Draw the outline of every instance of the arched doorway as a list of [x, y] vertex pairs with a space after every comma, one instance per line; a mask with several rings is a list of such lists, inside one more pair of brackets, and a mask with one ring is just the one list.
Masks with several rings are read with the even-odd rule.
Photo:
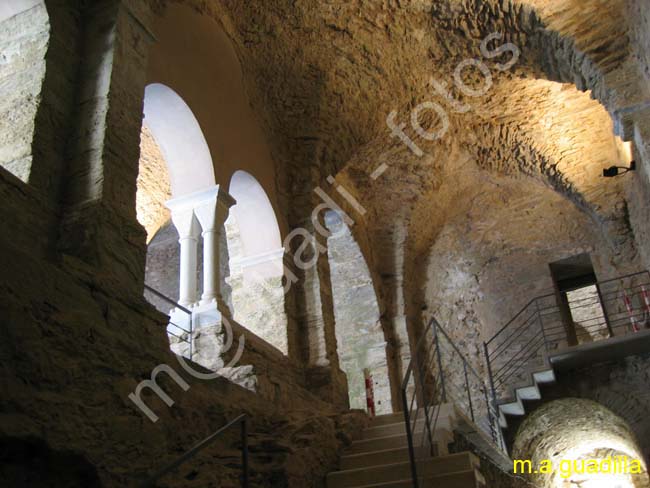
[[233, 174], [229, 187], [229, 192], [237, 202], [232, 208], [225, 224], [229, 257], [229, 276], [226, 280], [230, 287], [231, 293], [232, 312], [235, 320], [287, 355], [287, 321], [284, 306], [284, 289], [282, 283], [284, 250], [282, 246], [279, 227], [273, 208], [267, 195], [260, 183], [249, 173], [239, 170]]
[[329, 211], [324, 215], [326, 227], [331, 233], [327, 241], [328, 255], [331, 277], [336, 328], [337, 348], [340, 360], [341, 369], [347, 374], [348, 381], [350, 408], [366, 409], [365, 374], [369, 374], [373, 384], [376, 414], [392, 413], [389, 375], [386, 352], [386, 344], [380, 321], [380, 314], [374, 287], [364, 256], [344, 220], [335, 211]]
[[223, 224], [233, 201], [216, 183], [211, 155], [203, 133], [191, 109], [175, 91], [164, 85], [156, 83], [146, 86], [137, 197], [138, 219], [147, 231], [149, 242], [145, 278], [148, 288], [145, 295], [160, 310], [171, 315], [168, 331], [174, 351], [191, 357], [195, 331], [200, 325], [220, 325], [221, 315], [228, 297], [222, 297], [221, 279], [224, 262], [220, 242], [224, 236]]

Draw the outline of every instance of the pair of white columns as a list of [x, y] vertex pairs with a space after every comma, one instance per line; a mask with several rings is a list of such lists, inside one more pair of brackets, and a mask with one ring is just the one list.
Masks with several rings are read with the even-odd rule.
[[220, 285], [219, 239], [221, 230], [228, 216], [230, 208], [237, 202], [217, 185], [213, 187], [168, 201], [167, 206], [171, 211], [172, 220], [179, 234], [180, 252], [180, 281], [179, 304], [188, 308], [196, 305], [198, 300], [197, 279], [197, 259], [199, 234], [203, 239], [203, 291], [200, 302], [201, 306], [208, 305], [214, 302], [216, 308], [222, 300]]

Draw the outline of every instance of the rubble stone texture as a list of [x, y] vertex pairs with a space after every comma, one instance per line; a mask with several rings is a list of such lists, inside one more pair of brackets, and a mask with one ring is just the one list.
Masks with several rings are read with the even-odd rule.
[[[415, 343], [431, 315], [436, 315], [481, 373], [480, 344], [530, 299], [551, 287], [547, 263], [588, 251], [601, 279], [650, 267], [650, 45], [648, 0], [264, 0], [104, 0], [96, 2], [46, 0], [3, 21], [0, 30], [0, 199], [0, 218], [7, 231], [0, 235], [0, 313], [4, 323], [0, 346], [0, 443], [17, 448], [0, 462], [0, 474], [19, 478], [34, 469], [32, 461], [19, 453], [36, 452], [47, 468], [42, 478], [54, 484], [126, 486], [151, 473], [243, 411], [250, 414], [256, 486], [320, 487], [342, 447], [366, 425], [363, 414], [349, 412], [349, 391], [359, 391], [353, 374], [350, 389], [343, 370], [358, 369], [361, 353], [349, 355], [346, 347], [371, 336], [376, 349], [365, 359], [383, 382], [377, 389], [398, 411], [400, 385]], [[142, 122], [144, 87], [165, 78], [197, 114], [208, 135], [218, 184], [226, 186], [232, 170], [245, 169], [265, 184], [284, 237], [302, 227], [322, 246], [310, 269], [291, 268], [297, 278], [283, 300], [271, 296], [273, 317], [286, 316], [286, 330], [273, 324], [274, 338], [265, 341], [249, 297], [256, 295], [228, 264], [229, 244], [222, 232], [220, 274], [229, 315], [248, 344], [241, 362], [212, 382], [194, 381], [186, 392], [168, 378], [161, 382], [176, 402], [170, 408], [150, 393], [145, 396], [161, 419], [153, 425], [127, 398], [158, 364], [178, 365], [166, 333], [167, 318], [142, 298], [145, 278], [174, 298], [177, 289], [177, 241], [161, 203], [169, 195], [161, 158]], [[579, 420], [628, 442], [631, 428], [641, 443], [650, 436], [640, 413], [647, 411], [647, 398], [636, 391], [648, 382], [646, 367], [633, 360], [621, 375], [631, 390], [581, 381], [584, 399], [590, 392], [631, 405], [628, 416], [602, 400], [628, 424], [596, 405], [568, 403], [565, 410], [552, 405], [529, 420], [533, 433], [550, 417], [549, 445], [568, 446], [566, 413], [591, 411], [598, 420]], [[190, 469], [164, 481], [167, 486], [184, 486], [188, 474], [203, 485], [232, 486], [237, 483], [237, 445], [234, 436], [200, 457]], [[354, 220], [343, 254], [318, 231], [311, 212], [323, 203], [319, 186]], [[228, 353], [220, 350], [223, 330], [207, 327], [200, 339], [210, 339], [198, 359], [212, 369], [228, 362]], [[628, 165], [634, 157], [639, 170], [617, 178], [601, 178], [603, 168]], [[394, 110], [394, 120], [422, 153], [404, 144], [386, 122]], [[522, 453], [542, 454], [533, 437], [522, 433]], [[341, 303], [351, 302], [354, 289], [362, 295], [353, 312], [342, 313]], [[336, 263], [366, 262], [367, 277]], [[285, 247], [290, 259], [303, 242], [294, 238]], [[279, 339], [286, 337], [286, 355], [269, 345]], [[228, 77], [204, 80], [209, 68]], [[439, 138], [421, 137], [445, 129]], [[492, 32], [500, 35], [481, 45]]]
[[0, 36], [0, 75], [2, 81], [0, 98], [2, 102], [1, 110], [4, 115], [0, 124], [0, 165], [23, 181], [29, 181], [33, 158], [32, 151], [36, 115], [40, 102], [40, 96], [46, 69], [45, 57], [49, 38], [49, 21], [46, 9], [43, 5], [19, 14], [3, 21]]
[[245, 325], [252, 332], [265, 340], [286, 355], [288, 350], [287, 338], [288, 330], [284, 298], [284, 289], [281, 276], [266, 278], [256, 274], [247, 275], [238, 261], [244, 257], [239, 229], [236, 219], [232, 213], [226, 222], [225, 229], [227, 247], [229, 258], [229, 277], [225, 280], [230, 288], [232, 300], [231, 311], [234, 319], [238, 322]]
[[[573, 398], [564, 398], [547, 404], [537, 410], [521, 425], [513, 451], [513, 459], [531, 459], [534, 466], [540, 466], [541, 460], [549, 460], [559, 468], [561, 460], [603, 460], [609, 457], [626, 456], [630, 459], [643, 460], [634, 436], [625, 421], [601, 405], [589, 400]], [[583, 486], [597, 486], [602, 477], [581, 473], [577, 473], [567, 480], [562, 479], [560, 470], [556, 469], [553, 473], [543, 474], [533, 474], [531, 477], [538, 486], [551, 487], [575, 484]], [[648, 476], [644, 466], [642, 473], [616, 477], [610, 473], [612, 483], [624, 483], [629, 486], [642, 487], [648, 486]]]
[[147, 232], [147, 242], [151, 241], [156, 234], [171, 218], [170, 211], [164, 204], [171, 199], [171, 188], [166, 163], [160, 149], [147, 126], [143, 124], [140, 145], [140, 165], [137, 182], [138, 186], [136, 204], [138, 220]]

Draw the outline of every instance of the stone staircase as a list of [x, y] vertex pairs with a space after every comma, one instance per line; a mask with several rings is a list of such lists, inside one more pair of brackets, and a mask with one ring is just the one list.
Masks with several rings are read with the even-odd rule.
[[525, 402], [529, 402], [542, 400], [541, 388], [544, 386], [549, 386], [554, 384], [556, 380], [555, 372], [552, 366], [548, 366], [529, 373], [529, 380], [514, 387], [510, 396], [502, 399], [498, 401], [499, 417], [499, 423], [501, 428], [505, 429], [509, 427], [506, 416], [514, 417], [519, 416], [524, 416], [526, 412]]
[[524, 379], [508, 389], [507, 395], [497, 400], [500, 426], [503, 430], [507, 446], [511, 447], [515, 434], [526, 415], [541, 405], [556, 398], [555, 386], [557, 382], [557, 375], [572, 368], [587, 367], [600, 362], [616, 360], [631, 355], [650, 352], [650, 330], [644, 330], [636, 333], [560, 349], [549, 354], [544, 354], [542, 363], [527, 371]]
[[[405, 488], [412, 487], [411, 468], [409, 457], [408, 444], [403, 413], [378, 416], [374, 418], [362, 434], [361, 438], [353, 442], [344, 452], [340, 460], [340, 470], [327, 475], [327, 488]], [[432, 457], [422, 448], [418, 448], [416, 452], [418, 474], [420, 478], [420, 487], [453, 488], [476, 488], [485, 486], [485, 481], [479, 470], [479, 459], [469, 451], [449, 455], [448, 444], [453, 441], [453, 417], [447, 410], [440, 415], [435, 434], [437, 457]], [[415, 433], [422, 432], [424, 425], [422, 421], [418, 421]]]

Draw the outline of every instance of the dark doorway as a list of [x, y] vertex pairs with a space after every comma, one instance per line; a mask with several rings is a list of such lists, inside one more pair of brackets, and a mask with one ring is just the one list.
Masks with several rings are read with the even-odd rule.
[[559, 310], [566, 333], [569, 346], [601, 339], [611, 335], [606, 315], [603, 307], [597, 278], [589, 254], [584, 253], [552, 263], [549, 265], [554, 284]]

